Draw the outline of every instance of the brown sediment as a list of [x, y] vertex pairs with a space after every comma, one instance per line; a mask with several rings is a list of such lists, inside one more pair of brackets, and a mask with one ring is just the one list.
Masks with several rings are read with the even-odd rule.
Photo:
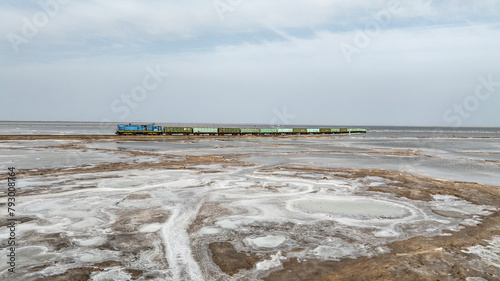
[[215, 264], [225, 273], [231, 276], [237, 273], [242, 269], [252, 269], [255, 264], [262, 260], [254, 253], [247, 253], [237, 252], [232, 244], [228, 242], [214, 242], [209, 244], [209, 248], [212, 254], [212, 259]]
[[[91, 275], [95, 272], [101, 272], [108, 268], [113, 267], [119, 267], [123, 266], [121, 262], [117, 261], [104, 261], [106, 262], [96, 263], [89, 267], [82, 267], [72, 268], [63, 273], [55, 275], [47, 276], [36, 279], [36, 281], [53, 281], [51, 280], [60, 281], [66, 281], [71, 280], [80, 281], [85, 281], [90, 280]], [[144, 275], [145, 271], [135, 269], [127, 268], [123, 270], [131, 276], [131, 280], [136, 280], [140, 277]], [[42, 269], [47, 266], [39, 266], [38, 269]], [[148, 279], [148, 276], [145, 276], [145, 279]]]
[[91, 266], [96, 267], [104, 268], [118, 266], [122, 266], [122, 262], [118, 261], [103, 261], [105, 262], [96, 263]]
[[107, 250], [116, 251], [120, 253], [122, 261], [135, 261], [142, 255], [147, 254], [149, 259], [160, 268], [168, 268], [168, 263], [166, 259], [164, 245], [160, 236], [156, 233], [123, 233], [119, 234], [111, 234], [106, 236], [106, 241], [102, 244], [95, 247], [100, 250]]
[[193, 234], [205, 225], [209, 225], [213, 224], [216, 218], [219, 217], [229, 215], [233, 213], [230, 210], [222, 206], [222, 204], [217, 202], [205, 201], [207, 202], [203, 202], [198, 212], [196, 217], [193, 221], [188, 228], [188, 233]]
[[65, 233], [40, 233], [34, 230], [30, 230], [23, 233], [21, 239], [24, 245], [28, 245], [45, 246], [56, 251], [60, 251], [61, 249], [68, 248], [72, 246], [71, 240], [67, 236]]
[[149, 194], [131, 194], [127, 196], [124, 200], [142, 200], [151, 198], [151, 195]]
[[[39, 219], [37, 217], [27, 216], [17, 216], [15, 217], [14, 217], [16, 225], [17, 224], [23, 223], [35, 220]], [[0, 228], [2, 228], [11, 224], [11, 220], [10, 222], [7, 217], [4, 217], [0, 218]], [[0, 206], [5, 205], [5, 202], [4, 204], [0, 204]], [[5, 209], [7, 209], [6, 207]]]
[[131, 275], [131, 279], [134, 280], [135, 280], [142, 275], [143, 275], [145, 271], [141, 270], [131, 269], [125, 269], [125, 272], [129, 273]]
[[93, 272], [103, 271], [102, 270], [102, 269], [94, 267], [78, 267], [80, 268], [76, 268], [70, 269], [65, 272], [61, 274], [54, 275], [40, 278], [39, 278], [34, 281], [69, 281], [67, 280], [76, 281], [85, 281], [89, 280]]
[[109, 226], [116, 232], [125, 232], [129, 233], [138, 231], [140, 227], [146, 224], [159, 223], [165, 223], [169, 216], [169, 211], [163, 210], [159, 208], [150, 208], [148, 209], [136, 209], [116, 210], [115, 212], [117, 216], [116, 220]]
[[29, 272], [35, 272], [40, 271], [44, 269], [53, 265], [53, 263], [45, 263], [47, 264], [36, 266], [34, 266], [29, 269]]
[[283, 188], [285, 186], [275, 185], [252, 185], [251, 188], [266, 190], [275, 192], [278, 191], [279, 188]]
[[422, 237], [417, 237], [402, 241], [394, 242], [388, 245], [391, 249], [391, 253], [370, 257], [362, 257], [355, 259], [346, 259], [339, 261], [326, 261], [311, 259], [299, 262], [295, 257], [283, 264], [283, 269], [272, 273], [264, 280], [269, 281], [285, 280], [290, 281], [307, 280], [324, 281], [349, 280], [463, 280], [467, 277], [481, 277], [487, 280], [498, 280], [500, 273], [496, 268], [481, 262], [481, 258], [465, 251], [468, 247], [487, 244], [486, 240], [490, 240], [494, 235], [500, 235], [500, 212], [495, 212], [494, 214], [483, 218], [482, 224], [478, 226], [466, 226], [458, 232], [449, 232], [452, 236]]

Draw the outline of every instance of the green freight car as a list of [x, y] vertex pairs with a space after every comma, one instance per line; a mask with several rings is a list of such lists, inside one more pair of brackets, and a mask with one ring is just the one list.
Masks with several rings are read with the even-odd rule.
[[307, 128], [293, 128], [293, 133], [307, 133]]
[[308, 128], [307, 131], [307, 133], [316, 133], [314, 134], [320, 133], [320, 129], [310, 128]]
[[350, 133], [366, 133], [366, 129], [356, 128], [350, 128], [346, 130]]
[[206, 127], [196, 127], [194, 128], [193, 129], [193, 133], [196, 134], [211, 134], [213, 135], [218, 134], [218, 128]]
[[218, 128], [218, 133], [221, 134], [241, 134], [241, 129], [239, 128]]
[[293, 129], [291, 128], [278, 128], [277, 131], [278, 129], [278, 133], [283, 134], [291, 134], [293, 133]]
[[319, 132], [325, 134], [330, 134], [332, 133], [332, 129], [328, 128], [321, 128], [320, 127]]
[[260, 131], [261, 134], [276, 134], [278, 133], [278, 129], [274, 128], [261, 128]]
[[244, 134], [258, 134], [260, 133], [260, 129], [258, 128], [241, 128], [241, 133]]
[[192, 134], [193, 132], [193, 128], [191, 127], [163, 127], [163, 132], [166, 134]]

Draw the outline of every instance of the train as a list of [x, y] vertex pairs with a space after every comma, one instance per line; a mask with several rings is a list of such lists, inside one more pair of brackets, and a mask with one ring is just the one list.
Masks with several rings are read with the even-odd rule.
[[218, 127], [167, 127], [153, 124], [145, 125], [119, 124], [117, 127], [116, 135], [299, 135], [322, 134], [340, 134], [363, 133], [367, 133], [366, 129], [358, 128], [255, 128], [246, 128]]

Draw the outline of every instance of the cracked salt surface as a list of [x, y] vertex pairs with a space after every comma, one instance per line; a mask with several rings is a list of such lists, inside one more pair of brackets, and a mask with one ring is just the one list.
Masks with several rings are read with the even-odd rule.
[[[50, 261], [51, 265], [41, 271], [44, 275], [59, 274], [78, 266], [88, 266], [98, 262], [121, 260], [126, 265], [113, 267], [93, 274], [90, 280], [130, 280], [130, 274], [124, 271], [124, 267], [155, 272], [155, 280], [209, 280], [215, 276], [227, 279], [213, 263], [206, 248], [196, 248], [213, 242], [230, 241], [238, 251], [263, 254], [252, 269], [242, 271], [236, 276], [250, 279], [280, 268], [287, 258], [335, 260], [377, 255], [388, 251], [384, 244], [417, 236], [441, 235], [444, 230], [459, 230], [463, 224], [477, 224], [483, 216], [490, 214], [494, 207], [477, 205], [453, 196], [434, 195], [433, 200], [429, 202], [398, 198], [391, 194], [365, 193], [366, 186], [380, 186], [391, 182], [381, 177], [369, 177], [354, 179], [335, 177], [323, 172], [298, 172], [282, 169], [263, 171], [284, 164], [299, 164], [315, 168], [326, 165], [338, 165], [338, 156], [324, 156], [270, 155], [269, 157], [253, 156], [254, 167], [226, 167], [216, 164], [194, 165], [191, 170], [133, 170], [67, 175], [54, 179], [39, 176], [23, 179], [27, 191], [33, 192], [44, 188], [65, 190], [60, 193], [25, 194], [19, 204], [19, 215], [30, 216], [38, 220], [20, 224], [17, 235], [21, 237], [31, 230], [39, 234], [63, 233], [73, 245], [57, 251], [46, 247], [19, 248], [20, 253], [24, 253], [26, 264], [39, 264], [43, 261]], [[483, 257], [497, 267], [500, 244], [496, 236], [488, 246], [469, 247], [468, 252]], [[251, 152], [256, 151], [288, 151], [288, 148], [278, 150], [245, 144], [249, 150], [233, 147], [225, 151]], [[142, 216], [134, 216], [144, 210], [158, 210], [165, 213], [164, 221], [152, 221], [149, 212]], [[201, 219], [197, 220], [204, 203], [218, 204], [223, 211], [209, 209]], [[470, 217], [446, 217], [433, 213], [433, 210], [456, 212]], [[202, 143], [199, 148], [208, 151], [224, 142]], [[356, 167], [357, 158], [347, 155], [339, 157]], [[88, 158], [90, 164], [98, 164], [102, 160], [91, 153]], [[33, 154], [22, 150], [16, 150], [33, 162]], [[103, 152], [110, 159], [121, 161], [119, 155]], [[126, 251], [137, 244], [142, 248], [132, 254]], [[0, 265], [0, 278], [4, 276], [7, 267]], [[385, 157], [380, 166], [393, 165]], [[315, 144], [316, 140], [304, 140], [301, 144]], [[219, 173], [199, 173], [205, 170], [213, 170]], [[160, 149], [163, 143], [156, 143], [153, 148]], [[6, 229], [0, 229], [0, 235], [7, 235]], [[171, 149], [183, 148], [182, 142]], [[264, 143], [273, 143], [273, 139], [264, 139]], [[140, 149], [147, 149], [147, 143], [142, 143]], [[78, 187], [93, 185], [89, 190]], [[121, 236], [131, 240], [120, 241]], [[206, 153], [199, 149], [196, 153]], [[136, 197], [131, 195], [148, 195]]]
[[[140, 233], [161, 232], [165, 247], [165, 254], [168, 258], [171, 280], [201, 280], [203, 274], [193, 257], [189, 235], [186, 230], [196, 215], [203, 198], [228, 202], [225, 206], [240, 213], [221, 217], [213, 214], [216, 219], [213, 225], [204, 225], [198, 232], [205, 239], [218, 238], [225, 230], [241, 234], [241, 240], [255, 250], [287, 249], [292, 244], [301, 247], [311, 247], [303, 242], [293, 241], [283, 235], [267, 230], [265, 234], [258, 231], [253, 234], [249, 227], [269, 222], [306, 224], [327, 219], [333, 219], [347, 226], [376, 228], [374, 236], [397, 238], [402, 234], [394, 230], [396, 224], [412, 223], [416, 218], [430, 220], [416, 211], [423, 206], [412, 206], [410, 202], [394, 202], [387, 198], [366, 198], [362, 196], [345, 195], [346, 190], [329, 189], [335, 184], [320, 184], [314, 179], [256, 175], [242, 178], [238, 168], [220, 175], [196, 175], [192, 172], [181, 171], [147, 171], [120, 173], [120, 180], [104, 178], [95, 179], [100, 191], [81, 191], [56, 195], [28, 196], [22, 204], [22, 212], [26, 215], [35, 215], [52, 223], [48, 225], [24, 224], [28, 228], [47, 233], [63, 231], [71, 236], [93, 235], [94, 237], [73, 239], [80, 247], [91, 247], [102, 244], [101, 234], [107, 231], [101, 227], [112, 223], [106, 213], [115, 208], [149, 208], [153, 206], [165, 207], [173, 213], [165, 224], [145, 224], [137, 228]], [[295, 255], [302, 258], [313, 257], [335, 260], [343, 258], [371, 255], [378, 252], [378, 243], [373, 240], [352, 242], [324, 237], [320, 245]], [[470, 203], [451, 198], [436, 197], [439, 206], [445, 210], [447, 206], [480, 214], [482, 209], [465, 208]], [[113, 257], [105, 251], [83, 252], [77, 255], [80, 262], [101, 262]], [[277, 254], [256, 264], [254, 271], [264, 271], [280, 267], [284, 257]], [[148, 192], [153, 197], [147, 200], [119, 201], [132, 192]], [[116, 274], [117, 280], [128, 275], [118, 270], [111, 270], [93, 276], [96, 281]], [[278, 186], [277, 191], [248, 188], [256, 182], [270, 186]], [[65, 272], [66, 267], [56, 266], [44, 272], [52, 274]], [[343, 185], [356, 185], [354, 181], [344, 180]], [[196, 193], [185, 188], [198, 185]], [[61, 256], [75, 256], [71, 251]], [[336, 225], [337, 232], [346, 227]], [[278, 224], [274, 231], [279, 231]], [[302, 237], [299, 232], [296, 237]]]

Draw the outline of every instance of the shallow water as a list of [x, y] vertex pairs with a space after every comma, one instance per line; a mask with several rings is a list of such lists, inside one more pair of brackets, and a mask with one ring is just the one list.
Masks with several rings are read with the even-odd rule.
[[315, 199], [309, 200], [300, 199], [292, 203], [293, 208], [299, 211], [310, 213], [318, 213], [330, 215], [334, 217], [350, 218], [359, 220], [380, 219], [398, 219], [407, 217], [411, 215], [411, 212], [406, 208], [392, 202], [386, 202], [378, 200], [363, 198], [348, 198], [341, 197], [337, 198], [332, 198], [328, 200]]

